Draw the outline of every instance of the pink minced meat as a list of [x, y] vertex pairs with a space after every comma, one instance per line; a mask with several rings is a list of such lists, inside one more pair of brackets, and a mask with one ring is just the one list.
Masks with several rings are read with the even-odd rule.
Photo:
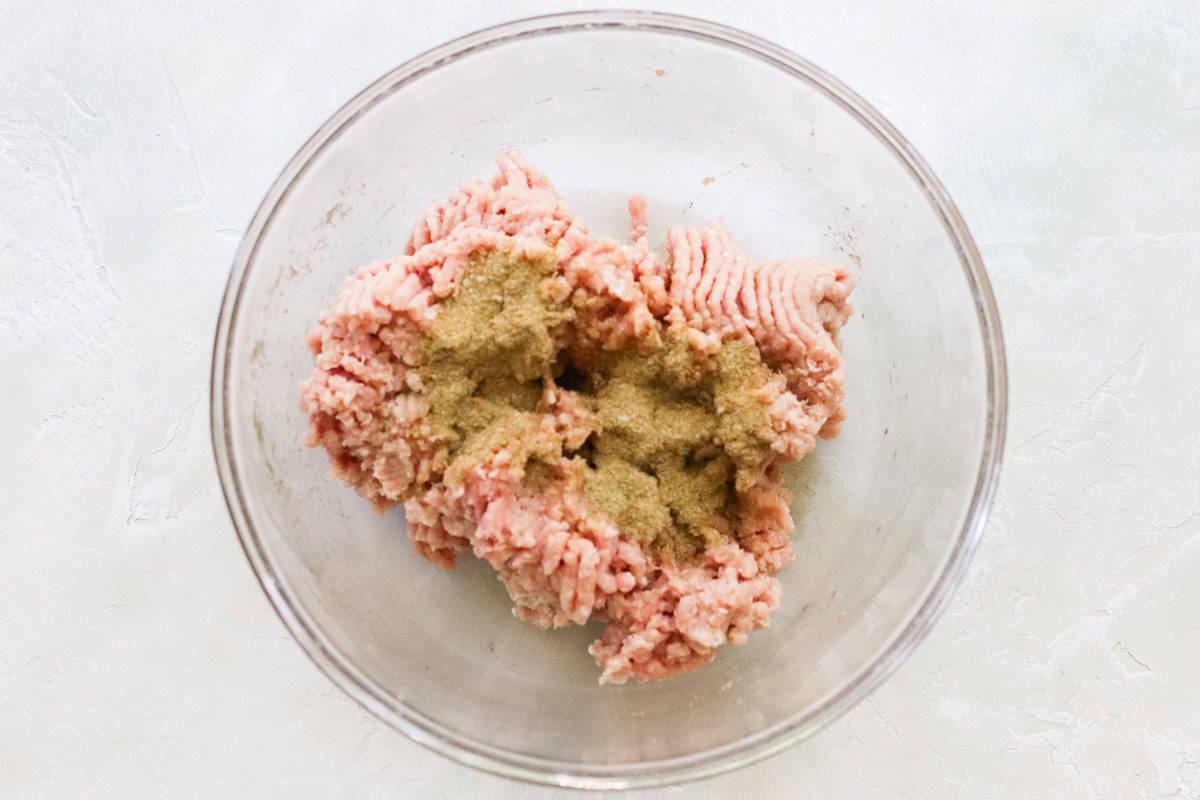
[[[334, 474], [383, 510], [403, 502], [414, 548], [432, 562], [451, 569], [459, 553], [468, 548], [494, 566], [513, 599], [515, 615], [543, 627], [560, 627], [602, 617], [608, 628], [590, 647], [606, 682], [662, 679], [705, 665], [723, 643], [742, 644], [751, 630], [764, 627], [781, 600], [776, 571], [791, 560], [789, 497], [781, 485], [780, 467], [811, 452], [817, 436], [834, 437], [841, 421], [845, 374], [836, 335], [851, 313], [847, 298], [854, 284], [843, 265], [823, 260], [754, 261], [744, 254], [719, 222], [696, 230], [673, 227], [667, 232], [668, 264], [650, 252], [644, 199], [629, 201], [633, 245], [588, 235], [544, 176], [511, 150], [496, 157], [500, 172], [489, 182], [471, 181], [421, 215], [401, 258], [366, 265], [347, 281], [308, 339], [316, 361], [312, 377], [302, 385], [301, 407], [312, 419], [307, 443], [327, 449]], [[669, 326], [685, 330], [692, 347], [710, 352], [731, 337], [754, 345], [777, 376], [757, 392], [773, 429], [772, 453], [761, 480], [744, 498], [739, 534], [709, 548], [687, 564], [661, 562], [585, 501], [580, 474], [564, 464], [565, 481], [535, 490], [522, 483], [524, 464], [503, 448], [453, 482], [441, 480], [447, 465], [428, 439], [428, 405], [419, 373], [419, 342], [436, 320], [439, 303], [454, 293], [472, 252], [501, 247], [536, 258], [553, 252], [559, 266], [554, 289], [573, 306], [577, 335], [610, 348], [656, 349]], [[548, 385], [539, 407], [540, 421], [528, 440], [578, 447], [595, 428], [589, 407], [577, 394]]]

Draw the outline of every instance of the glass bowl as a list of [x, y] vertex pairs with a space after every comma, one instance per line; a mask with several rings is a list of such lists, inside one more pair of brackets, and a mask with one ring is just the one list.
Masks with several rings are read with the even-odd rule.
[[[978, 252], [952, 202], [923, 161], [879, 113], [829, 75], [776, 45], [709, 22], [651, 12], [591, 12], [526, 19], [465, 36], [399, 66], [348, 102], [305, 144], [270, 188], [236, 255], [215, 338], [211, 401], [213, 443], [222, 486], [243, 547], [267, 595], [296, 640], [337, 685], [385, 721], [441, 754], [507, 776], [574, 787], [621, 788], [697, 778], [743, 765], [811, 735], [861, 699], [907, 657], [945, 606], [979, 540], [998, 476], [1005, 421], [1004, 357], [998, 316]], [[494, 152], [515, 145], [546, 174], [592, 232], [626, 236], [625, 196], [636, 191], [648, 198], [651, 242], [662, 243], [666, 226], [721, 218], [752, 257], [832, 257], [850, 264], [857, 281], [854, 316], [842, 334], [849, 377], [844, 431], [791, 471], [797, 560], [782, 572], [783, 604], [770, 625], [699, 671], [664, 682], [602, 687], [587, 647], [600, 625], [546, 632], [512, 618], [506, 593], [487, 565], [465, 555], [455, 573], [442, 572], [411, 551], [400, 510], [377, 517], [355, 493], [328, 478], [325, 452], [303, 447], [307, 421], [298, 409], [298, 385], [312, 367], [304, 336], [343, 279], [360, 264], [400, 253], [417, 212], [470, 177], [492, 175]]]

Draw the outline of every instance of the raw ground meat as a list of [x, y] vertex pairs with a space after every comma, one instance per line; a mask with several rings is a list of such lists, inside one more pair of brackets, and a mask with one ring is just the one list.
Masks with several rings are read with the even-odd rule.
[[[500, 172], [490, 182], [471, 181], [421, 215], [401, 258], [368, 264], [347, 280], [308, 338], [316, 366], [301, 391], [301, 407], [312, 419], [307, 443], [327, 449], [333, 474], [383, 510], [403, 502], [413, 547], [431, 561], [449, 569], [465, 548], [491, 563], [513, 598], [515, 615], [547, 628], [582, 623], [597, 615], [609, 624], [590, 648], [606, 682], [661, 679], [700, 667], [726, 642], [741, 644], [751, 630], [764, 627], [781, 600], [775, 572], [793, 558], [787, 493], [781, 486], [780, 467], [811, 452], [817, 436], [834, 437], [841, 421], [845, 374], [836, 335], [851, 313], [847, 298], [854, 283], [840, 263], [813, 260], [755, 261], [744, 255], [721, 224], [668, 230], [666, 264], [649, 249], [644, 199], [629, 200], [633, 245], [588, 235], [544, 176], [511, 150], [496, 157]], [[488, 453], [453, 481], [443, 479], [450, 464], [429, 440], [429, 405], [420, 371], [420, 343], [434, 325], [440, 303], [453, 295], [473, 253], [494, 248], [558, 262], [552, 291], [573, 308], [572, 335], [611, 349], [634, 348], [646, 353], [661, 346], [668, 331], [682, 331], [693, 349], [711, 353], [731, 338], [754, 346], [775, 377], [754, 392], [771, 423], [770, 453], [757, 484], [742, 496], [739, 530], [685, 563], [656, 557], [588, 504], [578, 461], [567, 457], [596, 427], [590, 410], [577, 394], [548, 384], [523, 443], [559, 462], [558, 481], [535, 489], [523, 482], [526, 460], [507, 446]]]

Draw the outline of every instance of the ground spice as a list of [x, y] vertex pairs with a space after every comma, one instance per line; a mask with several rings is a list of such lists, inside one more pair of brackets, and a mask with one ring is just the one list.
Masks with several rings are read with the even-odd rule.
[[[526, 468], [525, 484], [537, 489], [563, 477], [549, 466], [565, 454], [582, 473], [585, 498], [661, 558], [685, 560], [738, 531], [739, 497], [758, 482], [770, 452], [771, 432], [765, 407], [753, 394], [775, 374], [762, 362], [755, 346], [728, 340], [711, 356], [693, 350], [680, 329], [668, 329], [662, 347], [650, 353], [604, 350], [588, 343], [565, 341], [562, 323], [571, 317], [568, 303], [553, 298], [547, 282], [557, 268], [552, 254], [538, 260], [497, 249], [474, 253], [455, 293], [441, 304], [436, 321], [423, 341], [421, 374], [428, 395], [433, 436], [445, 449], [447, 483], [459, 483], [472, 468], [503, 449]], [[538, 425], [547, 387], [581, 393], [594, 413], [594, 431], [579, 450], [564, 449], [563, 441], [531, 434]]]

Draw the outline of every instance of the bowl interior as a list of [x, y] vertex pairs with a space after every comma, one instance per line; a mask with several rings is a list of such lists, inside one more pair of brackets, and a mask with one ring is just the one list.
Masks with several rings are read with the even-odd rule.
[[[247, 258], [224, 354], [223, 423], [240, 526], [257, 549], [263, 580], [289, 604], [328, 657], [370, 693], [374, 709], [422, 737], [506, 763], [564, 773], [604, 775], [718, 753], [789, 730], [813, 729], [830, 702], [874, 669], [930, 595], [963, 537], [984, 458], [989, 420], [989, 382], [984, 331], [956, 243], [924, 188], [897, 155], [849, 109], [802, 75], [726, 44], [665, 29], [572, 27], [492, 43], [422, 73], [385, 81], [307, 162], [278, 201]], [[696, 673], [653, 685], [600, 686], [586, 646], [601, 627], [545, 632], [513, 619], [505, 592], [488, 567], [465, 555], [453, 574], [427, 564], [409, 548], [401, 510], [377, 516], [353, 492], [327, 478], [326, 454], [302, 447], [307, 421], [297, 408], [298, 385], [312, 367], [303, 337], [345, 276], [363, 262], [399, 254], [416, 213], [469, 177], [492, 175], [492, 154], [513, 145], [550, 176], [575, 213], [597, 232], [626, 236], [625, 196], [636, 191], [648, 198], [651, 242], [662, 243], [665, 227], [721, 217], [752, 257], [812, 256], [847, 261], [857, 280], [854, 316], [844, 331], [849, 418], [841, 434], [790, 472], [798, 558], [781, 574], [785, 595], [772, 624]]]

